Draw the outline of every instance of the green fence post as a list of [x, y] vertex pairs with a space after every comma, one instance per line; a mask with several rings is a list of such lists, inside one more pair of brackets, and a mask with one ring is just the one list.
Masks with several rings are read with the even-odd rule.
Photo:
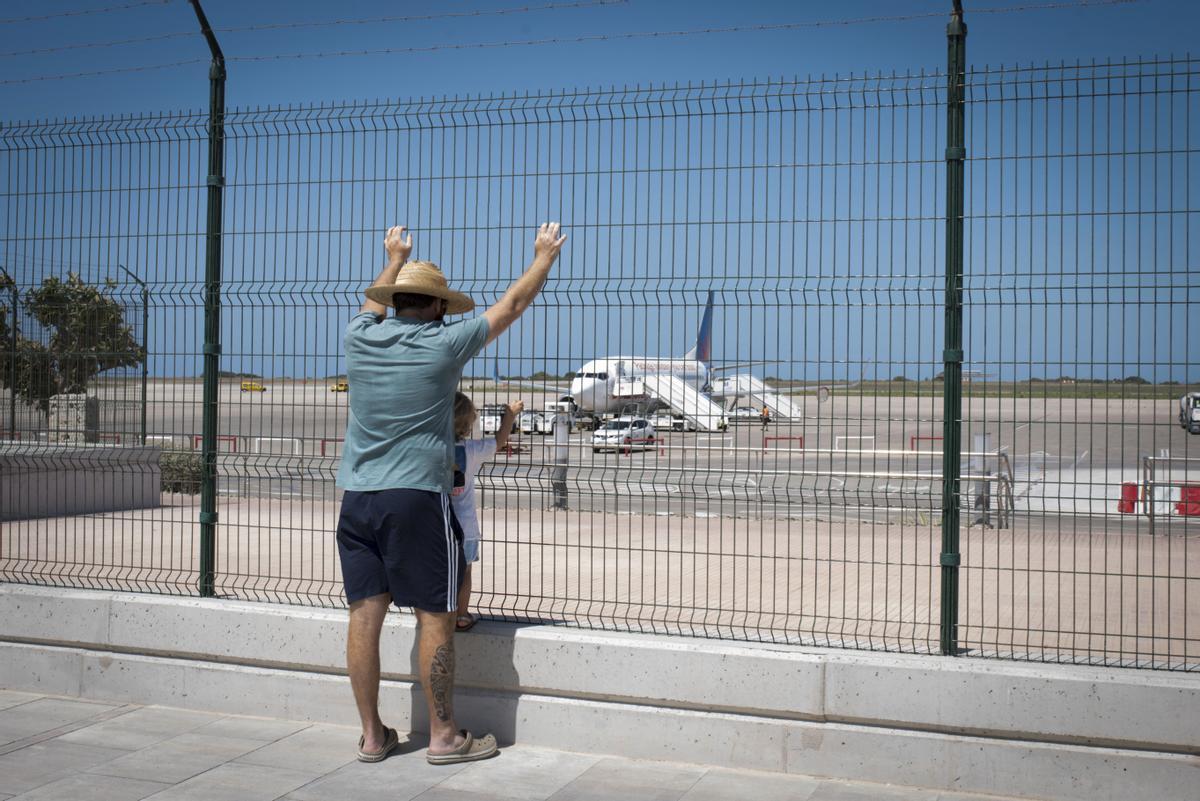
[[964, 264], [963, 222], [965, 185], [965, 43], [967, 28], [963, 21], [961, 1], [955, 0], [952, 18], [947, 27], [948, 54], [946, 180], [946, 248], [944, 378], [943, 462], [942, 487], [942, 544], [940, 557], [941, 591], [940, 647], [943, 654], [954, 655], [958, 650], [958, 595], [960, 554], [959, 549], [963, 340], [962, 288]]
[[216, 477], [220, 352], [220, 326], [221, 250], [224, 174], [224, 124], [226, 68], [222, 52], [198, 0], [190, 0], [212, 55], [210, 71], [210, 109], [208, 129], [209, 147], [207, 186], [206, 260], [204, 297], [205, 307], [205, 339], [203, 349], [203, 399], [201, 509], [199, 517], [200, 528], [199, 587], [201, 596], [210, 597], [215, 594], [215, 539], [218, 516], [216, 509]]

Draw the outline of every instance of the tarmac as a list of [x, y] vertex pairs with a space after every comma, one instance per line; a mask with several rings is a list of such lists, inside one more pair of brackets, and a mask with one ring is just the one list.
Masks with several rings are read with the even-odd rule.
[[501, 753], [493, 759], [464, 765], [432, 766], [425, 761], [422, 737], [402, 735], [400, 748], [380, 764], [359, 763], [355, 758], [356, 728], [297, 721], [222, 715], [197, 711], [0, 691], [0, 801], [140, 801], [345, 801], [349, 799], [386, 799], [390, 801], [716, 801], [1001, 801], [1001, 797], [953, 793], [913, 787], [830, 780], [807, 776], [707, 768], [703, 765], [633, 760], [501, 743]]
[[[939, 616], [938, 521], [883, 524], [824, 520], [785, 521], [767, 526], [755, 519], [661, 516], [485, 507], [480, 518], [487, 533], [475, 573], [473, 606], [485, 616], [602, 628], [824, 646], [919, 651], [936, 648]], [[1200, 643], [1188, 623], [1196, 614], [1200, 527], [1180, 518], [1149, 531], [1111, 519], [1087, 526], [1070, 517], [1019, 519], [1011, 531], [965, 526], [961, 535], [960, 644], [975, 655], [1182, 668], [1200, 663]], [[199, 531], [195, 496], [164, 495], [164, 507], [70, 517], [14, 521], [0, 529], [0, 580], [190, 596], [195, 592]], [[216, 590], [218, 597], [341, 607], [342, 587], [334, 537], [337, 503], [250, 499], [218, 503]]]

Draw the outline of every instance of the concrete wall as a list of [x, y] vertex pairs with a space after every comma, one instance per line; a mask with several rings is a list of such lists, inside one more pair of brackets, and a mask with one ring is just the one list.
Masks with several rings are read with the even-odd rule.
[[[814, 649], [488, 623], [458, 638], [459, 723], [496, 732], [499, 738], [582, 751], [1045, 799], [1191, 799], [1200, 783], [1200, 675]], [[248, 603], [0, 585], [0, 688], [351, 724], [356, 720], [343, 667], [345, 611]], [[393, 615], [383, 632], [384, 720], [403, 729], [425, 730], [424, 707], [414, 680], [414, 621], [407, 615]]]
[[65, 445], [4, 443], [0, 445], [0, 520], [13, 520], [156, 507], [161, 503], [160, 452], [158, 448], [75, 443]]

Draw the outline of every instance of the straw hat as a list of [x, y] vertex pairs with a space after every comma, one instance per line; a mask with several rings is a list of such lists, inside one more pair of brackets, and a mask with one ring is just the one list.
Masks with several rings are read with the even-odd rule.
[[424, 261], [413, 261], [406, 264], [399, 270], [394, 284], [387, 286], [370, 286], [365, 291], [367, 298], [375, 302], [391, 307], [393, 294], [401, 292], [426, 295], [444, 299], [448, 302], [447, 314], [461, 314], [471, 311], [475, 306], [474, 300], [465, 295], [449, 288], [446, 278], [435, 263]]

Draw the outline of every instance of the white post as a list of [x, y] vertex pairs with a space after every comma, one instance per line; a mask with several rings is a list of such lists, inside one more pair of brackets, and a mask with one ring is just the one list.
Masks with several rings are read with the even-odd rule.
[[99, 399], [79, 392], [78, 394], [61, 394], [53, 396], [49, 399], [48, 424], [50, 441], [66, 443], [93, 443], [99, 440]]
[[574, 426], [568, 403], [559, 403], [555, 405], [552, 423], [552, 430], [555, 448], [551, 480], [554, 496], [554, 509], [568, 509], [568, 492], [566, 479], [569, 462], [569, 435]]
[[[974, 504], [977, 514], [973, 524], [991, 527], [990, 508], [991, 481], [985, 479], [975, 481], [974, 494]], [[991, 435], [985, 432], [975, 434], [973, 438], [973, 447], [974, 455], [971, 460], [971, 469], [976, 475], [989, 476], [988, 463], [988, 454], [992, 454], [991, 445]]]

